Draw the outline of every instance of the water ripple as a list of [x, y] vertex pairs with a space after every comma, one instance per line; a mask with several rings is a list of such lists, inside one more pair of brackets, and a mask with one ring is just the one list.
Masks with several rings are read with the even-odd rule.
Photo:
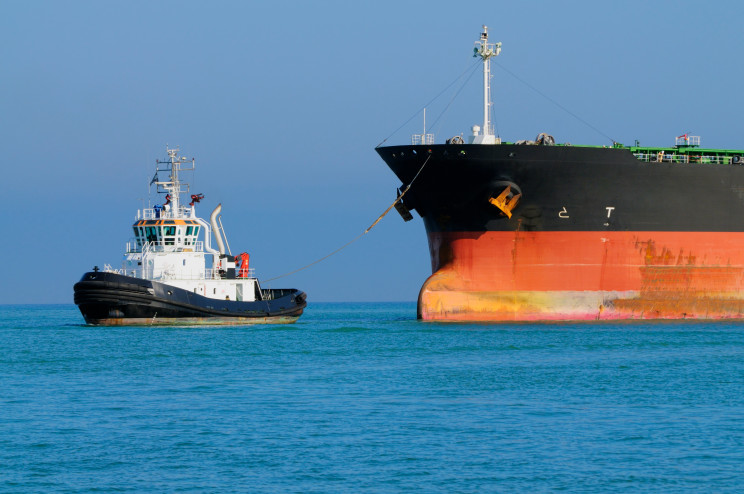
[[321, 492], [424, 491], [428, 492], [539, 491], [598, 492], [616, 491], [739, 492], [744, 479], [744, 325], [729, 323], [490, 325], [427, 324], [415, 320], [415, 304], [313, 304], [297, 325], [214, 328], [93, 328], [81, 325], [75, 306], [0, 306], [0, 474], [0, 492], [138, 492], [142, 491]]

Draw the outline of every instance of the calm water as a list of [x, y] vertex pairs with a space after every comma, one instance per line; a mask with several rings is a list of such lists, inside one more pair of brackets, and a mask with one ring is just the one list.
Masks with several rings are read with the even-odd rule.
[[741, 492], [744, 487], [744, 324], [446, 325], [416, 322], [414, 304], [313, 304], [297, 325], [217, 328], [85, 328], [75, 306], [0, 306], [0, 492], [170, 491], [311, 492], [377, 492], [413, 490], [429, 492], [538, 491], [603, 492], [624, 490], [666, 492]]

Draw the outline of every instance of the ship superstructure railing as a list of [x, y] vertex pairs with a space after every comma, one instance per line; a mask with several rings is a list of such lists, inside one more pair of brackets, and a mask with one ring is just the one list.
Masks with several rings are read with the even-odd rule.
[[[225, 273], [213, 268], [208, 268], [200, 272], [180, 272], [173, 270], [164, 270], [158, 279], [167, 280], [226, 280]], [[255, 270], [251, 267], [248, 271], [248, 276], [243, 278], [238, 278], [236, 269], [236, 280], [255, 278]], [[230, 278], [231, 281], [234, 278]]]
[[167, 209], [148, 208], [140, 210], [138, 210], [135, 220], [171, 219], [189, 217], [191, 216], [192, 208], [190, 207], [180, 207], [176, 209], [171, 208]]
[[[105, 264], [103, 271], [137, 278], [150, 279], [157, 281], [175, 280], [194, 281], [227, 280], [226, 273], [220, 271], [212, 268], [196, 271], [181, 271], [174, 269], [167, 269], [163, 270], [156, 276], [154, 276], [150, 267], [131, 269], [130, 270], [123, 268], [119, 269], [113, 268], [111, 265]], [[256, 279], [255, 268], [249, 268], [247, 277], [238, 277], [237, 269], [235, 280], [239, 280]]]
[[687, 134], [683, 134], [685, 135], [675, 137], [675, 146], [695, 146], [699, 147], [701, 142], [701, 136], [691, 136]]
[[126, 245], [126, 253], [140, 253], [145, 254], [149, 252], [168, 253], [195, 252], [204, 252], [204, 245], [203, 241], [198, 241], [188, 245], [184, 244], [170, 243], [172, 241], [156, 241], [141, 243], [135, 240], [130, 240]]

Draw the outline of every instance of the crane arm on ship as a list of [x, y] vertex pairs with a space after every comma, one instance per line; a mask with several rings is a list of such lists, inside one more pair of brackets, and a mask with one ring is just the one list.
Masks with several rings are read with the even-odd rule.
[[234, 257], [236, 262], [240, 261], [240, 266], [237, 278], [249, 278], [249, 254], [245, 252], [241, 253]]

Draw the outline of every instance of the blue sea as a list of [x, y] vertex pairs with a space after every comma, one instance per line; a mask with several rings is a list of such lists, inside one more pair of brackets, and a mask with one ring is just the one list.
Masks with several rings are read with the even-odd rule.
[[74, 305], [0, 307], [0, 492], [553, 492], [744, 492], [744, 323], [697, 323], [466, 325], [425, 323], [415, 320], [415, 304], [312, 304], [294, 326], [88, 328]]

